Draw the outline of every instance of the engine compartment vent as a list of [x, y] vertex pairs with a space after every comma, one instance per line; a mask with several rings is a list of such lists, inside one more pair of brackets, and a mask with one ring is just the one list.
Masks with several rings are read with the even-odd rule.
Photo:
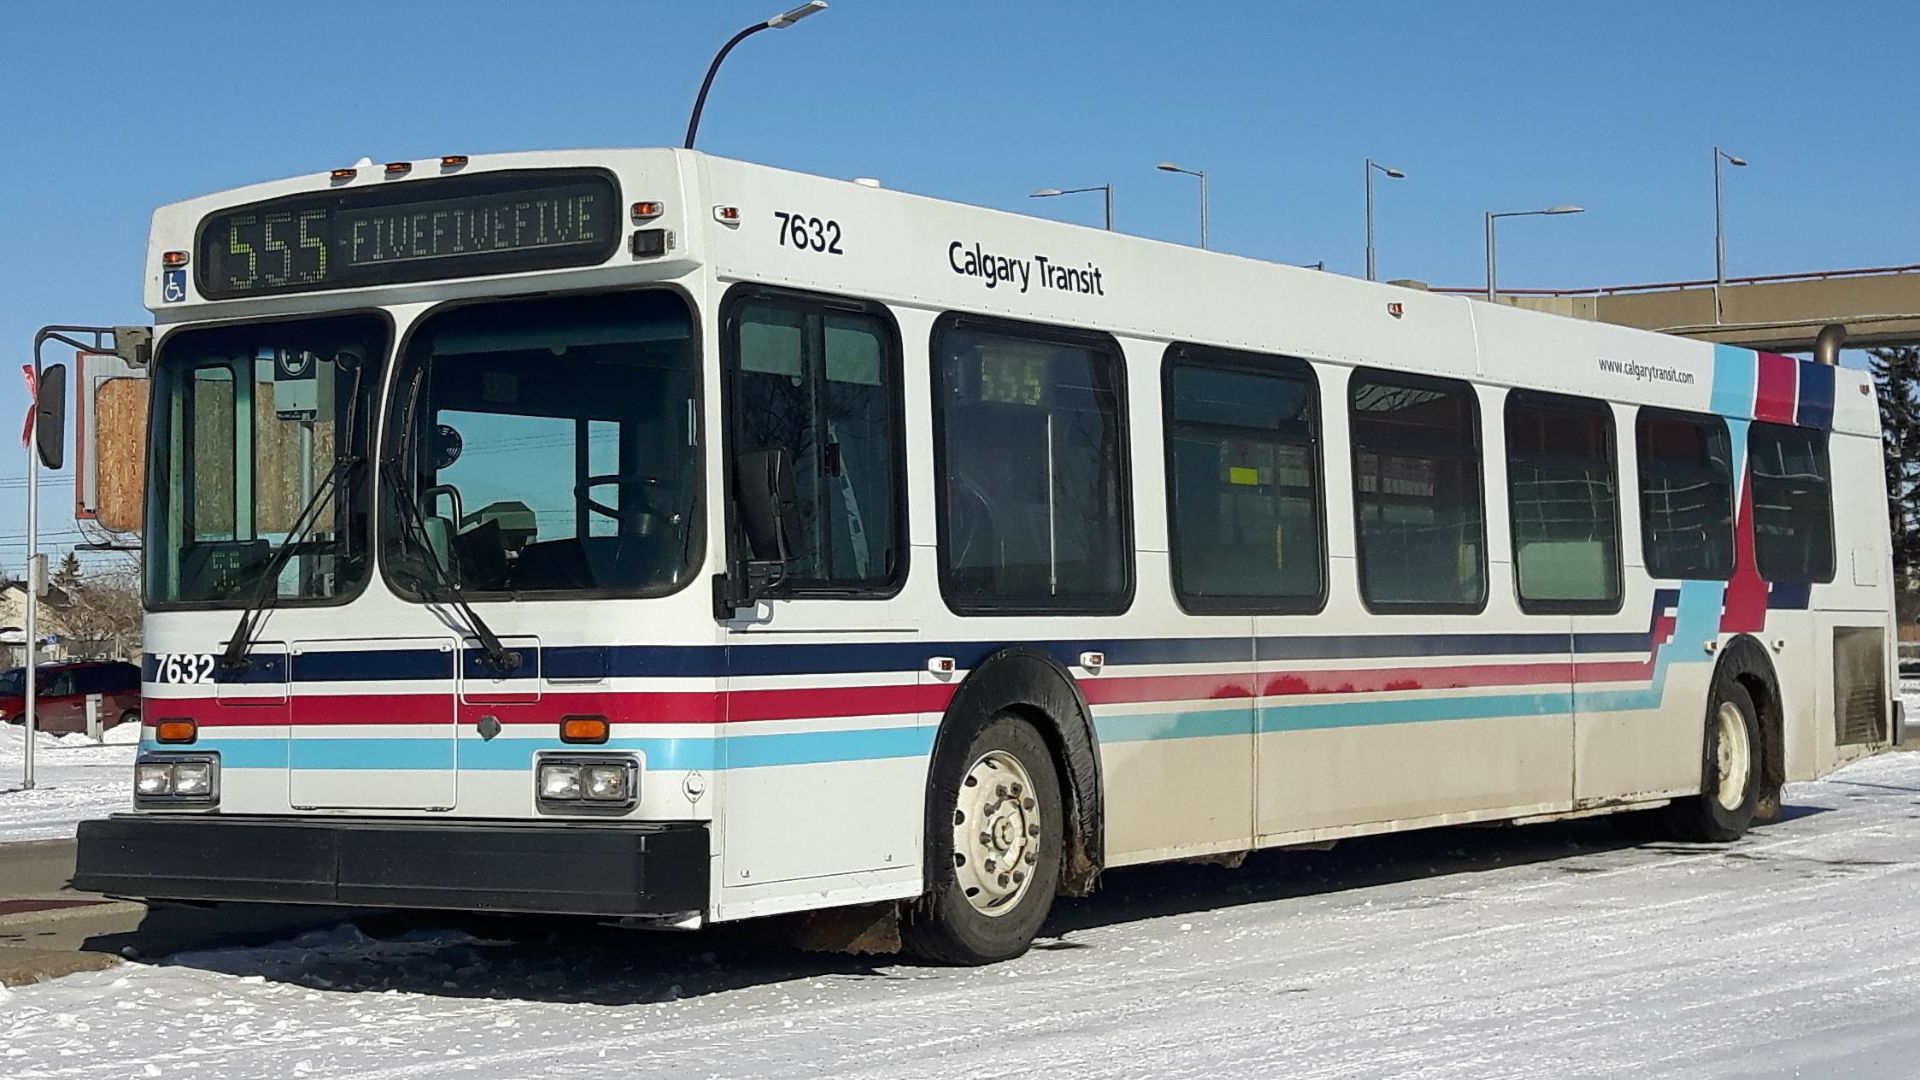
[[1880, 627], [1836, 627], [1834, 631], [1833, 649], [1836, 740], [1841, 745], [1860, 745], [1886, 741], [1888, 705], [1884, 629]]

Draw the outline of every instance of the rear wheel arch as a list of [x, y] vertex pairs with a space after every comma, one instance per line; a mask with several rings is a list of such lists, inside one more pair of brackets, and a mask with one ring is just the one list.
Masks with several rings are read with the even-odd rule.
[[1730, 680], [1746, 690], [1758, 715], [1760, 735], [1760, 807], [1756, 815], [1759, 820], [1770, 820], [1778, 814], [1779, 794], [1785, 782], [1785, 716], [1776, 671], [1769, 651], [1760, 640], [1749, 634], [1739, 634], [1730, 639], [1722, 649], [1712, 685], [1719, 686], [1723, 680]]
[[1019, 716], [1036, 730], [1051, 751], [1065, 803], [1064, 855], [1059, 892], [1082, 896], [1092, 891], [1104, 860], [1103, 793], [1097, 742], [1090, 708], [1067, 669], [1047, 652], [1027, 646], [1013, 646], [996, 651], [977, 664], [962, 681], [949, 703], [935, 739], [933, 759], [937, 760], [944, 744], [970, 740], [977, 728], [1003, 712]]

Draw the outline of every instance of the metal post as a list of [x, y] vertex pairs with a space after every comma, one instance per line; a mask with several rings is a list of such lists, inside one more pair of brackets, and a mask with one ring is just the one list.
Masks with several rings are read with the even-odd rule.
[[1365, 161], [1364, 171], [1365, 179], [1365, 225], [1366, 229], [1365, 252], [1365, 276], [1368, 281], [1375, 281], [1375, 268], [1373, 180], [1373, 163], [1370, 158]]
[[37, 341], [32, 366], [36, 395], [30, 406], [35, 421], [32, 436], [28, 439], [27, 456], [26, 560], [28, 569], [28, 584], [25, 615], [26, 649], [24, 679], [25, 708], [23, 785], [26, 790], [35, 788], [35, 756], [37, 729], [36, 684], [38, 652], [37, 608], [44, 575], [39, 573], [37, 539], [38, 513], [37, 487], [39, 466], [38, 439], [38, 386], [42, 371]]
[[1713, 293], [1714, 323], [1718, 326], [1722, 321], [1722, 290], [1724, 286], [1724, 240], [1722, 210], [1721, 149], [1716, 144], [1713, 149], [1714, 207], [1715, 235], [1715, 281]]
[[1203, 250], [1209, 249], [1208, 235], [1208, 215], [1209, 205], [1207, 173], [1203, 171], [1198, 172], [1200, 191], [1200, 245]]
[[1113, 231], [1113, 217], [1112, 184], [1102, 184], [1104, 200], [1104, 226], [1107, 231]]
[[1485, 231], [1486, 299], [1489, 303], [1496, 300], [1496, 276], [1495, 215], [1488, 211], [1485, 215]]

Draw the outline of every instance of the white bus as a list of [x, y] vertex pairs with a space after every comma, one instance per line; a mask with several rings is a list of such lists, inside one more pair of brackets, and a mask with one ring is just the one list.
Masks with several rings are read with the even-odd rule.
[[1060, 894], [1085, 894], [1105, 869], [1443, 825], [1632, 811], [1679, 837], [1724, 842], [1778, 811], [1780, 787], [1884, 748], [1893, 732], [1890, 558], [1875, 400], [1866, 373], [1261, 262], [680, 151], [647, 149], [369, 163], [168, 205], [153, 216], [145, 297], [156, 318], [146, 522], [145, 724], [131, 811], [82, 827], [78, 885], [117, 895], [590, 914], [677, 926], [858, 906], [882, 940], [942, 962], [979, 963], [1020, 954]]

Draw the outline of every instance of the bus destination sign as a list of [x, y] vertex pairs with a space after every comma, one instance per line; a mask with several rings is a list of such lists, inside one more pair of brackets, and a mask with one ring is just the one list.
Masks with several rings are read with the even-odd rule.
[[590, 265], [610, 257], [620, 243], [619, 195], [611, 176], [599, 171], [567, 170], [478, 174], [287, 197], [222, 211], [205, 218], [199, 230], [197, 269], [200, 293], [211, 300]]

